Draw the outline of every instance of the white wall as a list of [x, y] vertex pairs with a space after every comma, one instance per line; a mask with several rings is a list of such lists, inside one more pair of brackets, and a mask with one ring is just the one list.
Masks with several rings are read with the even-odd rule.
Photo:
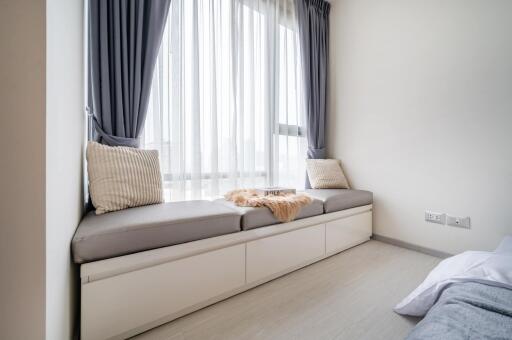
[[[334, 0], [331, 11], [330, 98], [328, 144], [330, 156], [342, 159], [348, 176], [355, 187], [372, 190], [375, 196], [374, 233], [445, 252], [454, 253], [469, 249], [492, 250], [504, 235], [512, 232], [512, 32], [512, 0]], [[468, 230], [423, 222], [425, 209], [471, 217], [472, 227]]]
[[83, 37], [82, 32], [83, 2], [78, 0], [22, 1], [0, 1], [0, 44], [1, 48], [0, 77], [0, 144], [3, 150], [0, 171], [0, 261], [0, 339], [68, 339], [72, 336], [77, 305], [77, 273], [70, 259], [70, 241], [82, 213], [82, 153], [84, 136], [83, 94]]
[[45, 8], [44, 1], [0, 1], [0, 144], [2, 148], [0, 167], [0, 339], [44, 339], [45, 267], [45, 204], [44, 200], [45, 180]]
[[83, 73], [83, 1], [77, 0], [46, 0], [47, 20], [47, 75], [46, 84], [47, 88], [46, 147], [46, 241], [47, 245], [46, 264], [46, 339], [70, 339], [74, 330], [78, 304], [78, 269], [72, 264], [70, 254], [70, 242], [81, 217], [83, 204], [82, 183], [82, 154], [85, 136], [84, 128]]

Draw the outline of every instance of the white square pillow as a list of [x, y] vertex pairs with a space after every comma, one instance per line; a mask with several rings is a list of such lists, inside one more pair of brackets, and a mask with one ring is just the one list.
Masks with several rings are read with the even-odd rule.
[[349, 187], [348, 183], [342, 169], [340, 161], [335, 159], [307, 159], [306, 164], [308, 177], [312, 188], [317, 189], [348, 189]]
[[89, 141], [86, 153], [90, 195], [97, 214], [145, 205], [154, 204], [163, 202], [162, 181], [157, 150], [145, 150], [128, 147], [112, 147]]

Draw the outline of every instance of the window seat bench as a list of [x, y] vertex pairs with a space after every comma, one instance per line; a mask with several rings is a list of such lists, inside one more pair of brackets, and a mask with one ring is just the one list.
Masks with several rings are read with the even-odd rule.
[[72, 241], [73, 260], [80, 265], [81, 289], [81, 339], [124, 339], [209, 305], [369, 240], [372, 233], [372, 193], [367, 191], [342, 189], [315, 189], [306, 192], [315, 199], [310, 205], [302, 209], [296, 220], [286, 223], [279, 223], [267, 208], [242, 208], [224, 200], [174, 202], [129, 209], [100, 215], [89, 213], [80, 224]]

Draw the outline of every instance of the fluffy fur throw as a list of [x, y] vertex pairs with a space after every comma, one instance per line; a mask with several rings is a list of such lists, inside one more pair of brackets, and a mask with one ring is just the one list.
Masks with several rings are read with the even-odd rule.
[[231, 191], [225, 194], [225, 199], [234, 202], [237, 206], [252, 207], [266, 207], [270, 209], [275, 217], [281, 222], [288, 222], [293, 220], [299, 212], [301, 208], [311, 203], [312, 199], [308, 196], [304, 194], [288, 194], [264, 196], [258, 194], [254, 189], [240, 189]]

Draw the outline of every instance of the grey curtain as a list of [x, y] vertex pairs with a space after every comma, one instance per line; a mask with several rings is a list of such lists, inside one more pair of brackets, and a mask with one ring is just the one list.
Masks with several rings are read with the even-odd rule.
[[[307, 154], [308, 158], [317, 159], [325, 158], [326, 154], [325, 145], [325, 135], [327, 92], [327, 76], [329, 45], [329, 18], [330, 4], [324, 0], [297, 0], [297, 14], [301, 47], [303, 71], [305, 86], [307, 135], [308, 143], [308, 150]], [[310, 184], [308, 179], [306, 179], [306, 188], [310, 188]]]
[[89, 107], [94, 127], [94, 138], [104, 144], [115, 146], [125, 146], [138, 147], [140, 134], [144, 124], [149, 99], [154, 68], [158, 54], [171, 0], [89, 0], [89, 42]]

